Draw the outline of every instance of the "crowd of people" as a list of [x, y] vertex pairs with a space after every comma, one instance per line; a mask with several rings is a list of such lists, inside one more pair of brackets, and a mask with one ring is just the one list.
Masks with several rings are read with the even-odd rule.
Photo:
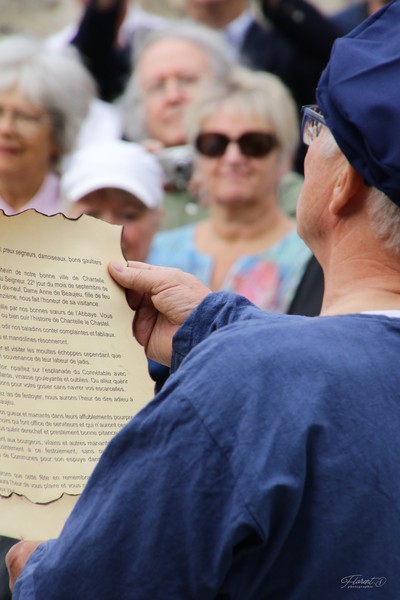
[[[258, 0], [257, 6], [246, 0], [184, 1], [184, 19], [174, 20], [150, 14], [128, 0], [83, 0], [81, 17], [63, 31], [42, 39], [17, 31], [0, 36], [0, 209], [10, 216], [31, 208], [48, 215], [62, 212], [72, 220], [84, 214], [124, 226], [121, 244], [128, 266], [110, 265], [110, 274], [124, 287], [135, 314], [134, 333], [146, 351], [156, 391], [155, 400], [112, 440], [59, 539], [42, 545], [0, 537], [0, 600], [11, 599], [5, 555], [16, 600], [199, 598], [335, 599], [359, 577], [369, 590], [383, 586], [389, 600], [397, 599], [399, 557], [397, 443], [396, 430], [400, 420], [394, 352], [399, 326], [400, 146], [395, 136], [400, 120], [397, 95], [400, 55], [395, 39], [400, 32], [400, 0], [368, 0], [327, 16], [306, 0]], [[116, 483], [106, 512], [100, 502], [107, 489], [109, 454], [127, 448], [112, 466]], [[123, 493], [127, 498], [129, 518], [116, 530]], [[145, 446], [148, 460], [136, 457]], [[91, 523], [92, 511], [102, 517]]]
[[193, 179], [198, 195], [208, 207], [208, 216], [197, 223], [161, 232], [156, 235], [149, 258], [151, 264], [176, 267], [195, 275], [213, 290], [227, 289], [244, 295], [260, 307], [273, 312], [287, 312], [311, 253], [295, 231], [295, 220], [283, 211], [280, 202], [282, 194], [287, 206], [296, 204], [299, 186], [291, 202], [284, 184], [284, 178], [293, 168], [294, 153], [299, 141], [299, 127], [295, 103], [286, 87], [277, 76], [264, 72], [254, 72], [241, 67], [232, 70], [228, 78], [207, 87], [190, 106], [187, 113], [188, 139], [195, 149]]

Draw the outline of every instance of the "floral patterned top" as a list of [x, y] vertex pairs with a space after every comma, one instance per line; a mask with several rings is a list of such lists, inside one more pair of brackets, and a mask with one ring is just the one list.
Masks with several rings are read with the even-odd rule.
[[[277, 313], [286, 313], [293, 299], [308, 262], [311, 257], [311, 252], [293, 228], [288, 234], [273, 246], [256, 255], [247, 255], [240, 257], [227, 273], [221, 289], [234, 292], [242, 295], [264, 310]], [[179, 268], [196, 276], [206, 285], [210, 286], [211, 277], [213, 269], [213, 258], [209, 255], [200, 252], [195, 246], [195, 224], [157, 233], [148, 260], [150, 264]]]

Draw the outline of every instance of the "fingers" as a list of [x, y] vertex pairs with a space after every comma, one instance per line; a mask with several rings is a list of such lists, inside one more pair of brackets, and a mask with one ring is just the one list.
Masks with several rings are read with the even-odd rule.
[[[182, 281], [177, 281], [181, 272], [177, 269], [155, 266], [139, 262], [129, 261], [127, 265], [113, 262], [109, 264], [109, 271], [112, 276], [119, 284], [128, 289], [152, 296], [169, 287], [172, 287]], [[191, 278], [192, 275], [184, 274], [184, 277]]]
[[160, 270], [164, 270], [165, 268], [166, 267], [161, 267], [154, 265], [137, 261], [127, 261], [127, 265], [125, 266], [132, 268], [136, 268], [146, 270], [151, 270], [155, 271]]
[[[113, 278], [125, 287], [149, 294], [158, 288], [166, 288], [178, 285], [192, 287], [194, 282], [197, 282], [199, 286], [205, 287], [195, 276], [180, 270], [169, 267], [160, 267], [156, 265], [150, 265], [146, 263], [131, 260], [125, 265], [120, 263], [112, 262], [109, 264], [108, 269]], [[132, 285], [125, 285], [129, 283]]]
[[[141, 306], [146, 299], [145, 293], [149, 287], [143, 282], [140, 286], [137, 277], [137, 273], [125, 265], [113, 262], [108, 265], [109, 272], [113, 279], [124, 288], [126, 292], [126, 296], [129, 306], [134, 310]], [[143, 263], [136, 263], [139, 265], [143, 265]], [[147, 268], [145, 264], [143, 268]]]
[[[125, 265], [113, 263], [109, 264], [109, 271], [115, 281], [128, 290], [127, 296], [130, 306], [135, 310], [148, 309], [152, 307], [167, 319], [173, 325], [181, 325], [198, 304], [210, 293], [209, 289], [194, 276], [174, 268], [160, 267], [132, 261]], [[146, 311], [146, 321], [150, 320], [150, 313]]]

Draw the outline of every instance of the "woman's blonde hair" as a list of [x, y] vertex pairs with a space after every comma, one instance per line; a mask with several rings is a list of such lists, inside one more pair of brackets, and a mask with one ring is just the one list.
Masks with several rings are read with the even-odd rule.
[[237, 110], [238, 114], [251, 114], [264, 121], [267, 126], [271, 128], [277, 139], [282, 155], [286, 157], [293, 155], [299, 143], [299, 123], [296, 105], [289, 90], [279, 77], [267, 72], [254, 71], [242, 66], [236, 66], [226, 79], [212, 84], [192, 103], [188, 110], [186, 124], [189, 143], [194, 142], [205, 120], [211, 116], [219, 107], [227, 105]]

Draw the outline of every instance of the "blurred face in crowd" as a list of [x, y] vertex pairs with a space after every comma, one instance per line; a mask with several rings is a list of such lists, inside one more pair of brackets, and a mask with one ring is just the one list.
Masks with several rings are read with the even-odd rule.
[[186, 135], [183, 121], [187, 106], [194, 98], [202, 85], [211, 75], [211, 67], [208, 59], [203, 50], [190, 42], [182, 40], [165, 39], [156, 42], [147, 49], [141, 59], [137, 68], [137, 75], [143, 98], [147, 132], [150, 137], [160, 141], [166, 146], [174, 146], [186, 143]]
[[56, 146], [53, 140], [53, 125], [51, 115], [41, 107], [31, 102], [16, 88], [11, 88], [5, 91], [0, 91], [0, 180], [4, 178], [9, 183], [14, 178], [18, 179], [23, 176], [27, 180], [32, 179], [40, 184], [51, 167], [52, 161], [56, 153]]
[[112, 224], [123, 225], [122, 248], [124, 256], [128, 260], [146, 261], [154, 235], [157, 231], [160, 219], [160, 212], [156, 209], [150, 209], [142, 202], [127, 191], [113, 188], [104, 188], [90, 193], [71, 205], [68, 217], [75, 218], [83, 214], [97, 218]]
[[[218, 157], [211, 157], [198, 153], [196, 175], [203, 186], [210, 205], [216, 204], [230, 206], [256, 202], [276, 201], [279, 183], [282, 176], [282, 168], [280, 164], [280, 155], [277, 143], [262, 157], [245, 156], [236, 142], [232, 141], [227, 145], [224, 153]], [[236, 106], [221, 105], [203, 122], [199, 133], [216, 133], [223, 134], [232, 140], [236, 140], [248, 132], [270, 133], [275, 140], [273, 128], [261, 118], [256, 116], [245, 110], [239, 111]]]

